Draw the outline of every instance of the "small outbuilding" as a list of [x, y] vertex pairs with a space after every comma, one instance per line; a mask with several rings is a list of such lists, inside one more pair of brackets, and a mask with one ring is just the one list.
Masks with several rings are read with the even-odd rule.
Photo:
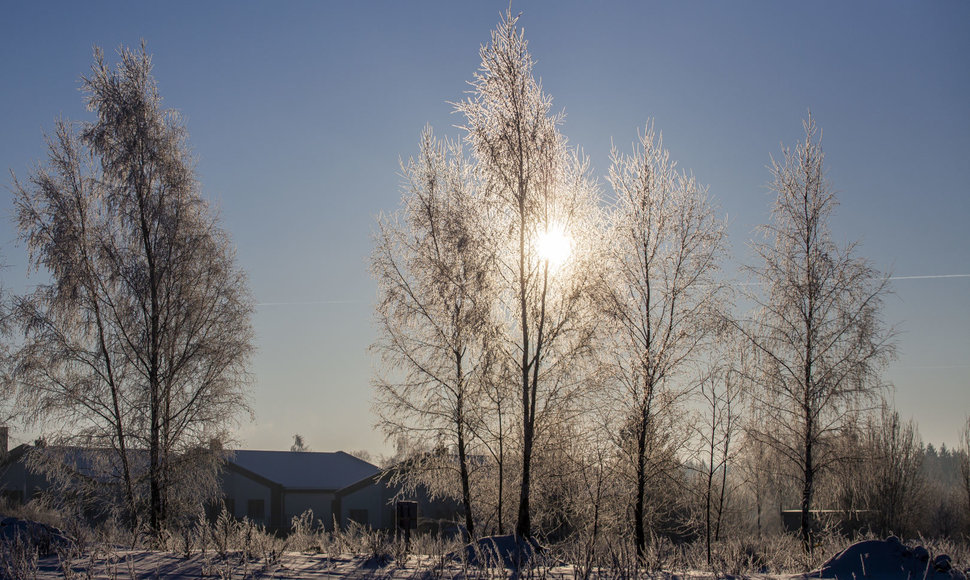
[[221, 477], [225, 508], [237, 518], [246, 517], [271, 529], [282, 531], [288, 530], [293, 517], [298, 516], [308, 509], [330, 530], [341, 517], [337, 496], [338, 490], [381, 473], [378, 467], [344, 452], [269, 451], [239, 450], [230, 454]]

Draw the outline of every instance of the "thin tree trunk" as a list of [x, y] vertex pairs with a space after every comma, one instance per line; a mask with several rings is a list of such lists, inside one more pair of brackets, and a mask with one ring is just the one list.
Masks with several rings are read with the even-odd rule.
[[457, 409], [456, 425], [460, 475], [462, 490], [462, 500], [464, 505], [466, 529], [470, 538], [474, 538], [474, 523], [472, 509], [469, 479], [464, 428], [465, 419], [464, 412], [462, 361], [462, 355], [460, 351], [455, 351], [455, 359], [458, 384], [456, 405]]
[[474, 521], [472, 511], [471, 496], [470, 491], [469, 476], [463, 431], [459, 426], [458, 441], [458, 445], [462, 491], [462, 497], [465, 509], [465, 519], [466, 529], [470, 538], [474, 538]]
[[717, 516], [715, 526], [714, 541], [720, 541], [720, 532], [723, 515], [726, 493], [726, 473], [727, 465], [725, 461], [721, 466], [722, 472], [722, 476], [721, 487], [719, 491], [719, 496], [717, 508]]
[[720, 540], [720, 532], [726, 496], [726, 488], [727, 470], [731, 432], [731, 412], [730, 399], [726, 399], [726, 413], [727, 411], [725, 436], [721, 466], [722, 471], [721, 484], [718, 505], [714, 538], [715, 542]]
[[[498, 471], [498, 503], [497, 508], [498, 512], [497, 523], [497, 530], [499, 535], [504, 535], [503, 513], [504, 505], [503, 499], [504, 497], [504, 438], [502, 420], [502, 414], [500, 410], [498, 414], [499, 428], [499, 437], [498, 444], [499, 448]], [[498, 407], [501, 408], [501, 402]]]
[[717, 422], [713, 420], [716, 415], [716, 398], [713, 406], [714, 412], [712, 415], [712, 429], [709, 450], [709, 458], [710, 462], [707, 472], [706, 507], [705, 512], [706, 536], [706, 547], [707, 563], [710, 567], [712, 563], [711, 546], [712, 526], [711, 517], [714, 471], [715, 430]]
[[[526, 538], [531, 536], [530, 499], [531, 460], [533, 441], [533, 434], [531, 429], [527, 427], [524, 429], [523, 444], [523, 455], [522, 478], [520, 488], [519, 507], [515, 534], [520, 537]], [[528, 400], [528, 393], [524, 393], [524, 398]], [[527, 402], [523, 407], [527, 409]]]
[[646, 478], [646, 434], [649, 419], [647, 407], [643, 406], [638, 432], [636, 474], [636, 494], [633, 518], [634, 518], [634, 531], [636, 552], [638, 563], [644, 559], [646, 543], [644, 524]]
[[[527, 390], [528, 396], [526, 430], [527, 436], [524, 440], [524, 448], [528, 448], [524, 453], [522, 493], [520, 499], [519, 519], [516, 534], [524, 538], [531, 537], [531, 519], [529, 502], [532, 452], [534, 442], [539, 374], [544, 336], [545, 309], [546, 293], [548, 285], [548, 260], [543, 268], [543, 283], [540, 301], [539, 316], [536, 340], [535, 354], [530, 363], [530, 369], [532, 373], [531, 382]], [[528, 371], [525, 377], [528, 383]]]
[[[148, 282], [150, 294], [148, 317], [149, 321], [148, 336], [148, 387], [150, 391], [150, 432], [149, 451], [150, 525], [152, 533], [157, 537], [163, 524], [160, 453], [161, 442], [160, 389], [161, 384], [160, 369], [160, 316], [159, 293], [160, 277], [156, 263], [148, 212], [146, 205], [150, 186], [150, 179], [139, 171], [136, 186], [139, 207], [141, 236], [148, 272]], [[142, 160], [140, 167], [145, 167], [146, 163]]]
[[134, 495], [131, 472], [127, 450], [127, 435], [124, 428], [119, 395], [119, 387], [116, 380], [112, 358], [106, 343], [105, 328], [100, 305], [97, 277], [93, 272], [93, 268], [88, 250], [88, 219], [85, 205], [79, 189], [75, 189], [79, 211], [79, 218], [82, 259], [85, 266], [88, 290], [96, 324], [99, 350], [104, 361], [106, 376], [112, 399], [113, 426], [121, 459], [125, 498], [133, 529], [138, 527], [138, 515]]
[[813, 443], [812, 438], [809, 434], [810, 428], [810, 424], [806, 428], [805, 451], [804, 482], [801, 505], [801, 538], [807, 552], [811, 553], [812, 549], [811, 534], [811, 513], [810, 515], [815, 471], [813, 461]]
[[125, 489], [125, 497], [133, 529], [137, 529], [139, 519], [134, 496], [131, 472], [127, 450], [126, 435], [123, 425], [118, 389], [110, 354], [106, 345], [104, 327], [101, 317], [101, 313], [96, 296], [92, 296], [98, 332], [99, 347], [105, 363], [105, 370], [112, 398], [113, 424], [121, 457], [122, 473]]
[[530, 398], [530, 378], [530, 362], [529, 358], [530, 344], [528, 321], [525, 251], [526, 241], [526, 216], [524, 183], [520, 188], [519, 195], [519, 301], [522, 343], [521, 372], [523, 431], [522, 472], [516, 532], [519, 537], [529, 537], [531, 533], [530, 505], [531, 461], [533, 441], [533, 431], [529, 419], [531, 415]]
[[[806, 552], [812, 553], [810, 510], [812, 499], [815, 471], [813, 452], [814, 437], [814, 425], [811, 406], [813, 391], [813, 358], [815, 331], [814, 320], [817, 285], [813, 270], [812, 257], [817, 224], [810, 207], [808, 194], [804, 199], [805, 220], [807, 225], [804, 236], [805, 262], [805, 272], [807, 291], [807, 308], [804, 315], [805, 329], [805, 354], [803, 384], [804, 393], [803, 410], [805, 414], [805, 445], [804, 486], [802, 496], [802, 504], [801, 533]], [[811, 182], [810, 176], [806, 176], [807, 182]]]

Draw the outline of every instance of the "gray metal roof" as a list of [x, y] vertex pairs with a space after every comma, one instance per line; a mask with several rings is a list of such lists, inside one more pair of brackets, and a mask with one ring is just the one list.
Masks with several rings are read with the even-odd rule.
[[379, 472], [378, 467], [344, 452], [305, 452], [283, 451], [237, 450], [230, 456], [229, 461], [245, 469], [290, 489], [317, 489], [336, 490], [347, 486]]

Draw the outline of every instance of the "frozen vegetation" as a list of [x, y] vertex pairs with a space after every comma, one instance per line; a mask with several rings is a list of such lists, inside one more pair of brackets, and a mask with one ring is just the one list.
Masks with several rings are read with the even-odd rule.
[[653, 542], [645, 558], [638, 562], [632, 542], [618, 541], [593, 562], [586, 558], [582, 547], [570, 541], [545, 546], [536, 541], [517, 541], [511, 536], [488, 537], [467, 545], [457, 538], [441, 539], [426, 535], [417, 536], [409, 543], [359, 526], [329, 534], [309, 513], [293, 520], [293, 532], [284, 539], [244, 520], [239, 522], [222, 514], [213, 522], [202, 520], [178, 535], [166, 536], [162, 549], [148, 550], [138, 545], [138, 539], [117, 531], [75, 528], [66, 533], [49, 524], [7, 517], [0, 524], [1, 578], [17, 579], [46, 578], [269, 578], [287, 579], [340, 578], [408, 579], [471, 578], [541, 578], [632, 580], [638, 578], [704, 578], [727, 577], [798, 578], [965, 579], [970, 568], [970, 551], [966, 545], [943, 540], [905, 543], [893, 536], [885, 540], [865, 539], [852, 544], [837, 535], [823, 536], [814, 556], [805, 556], [794, 536], [777, 536], [770, 539], [720, 542], [714, 546], [715, 566], [707, 566], [703, 543], [676, 546], [666, 541]]

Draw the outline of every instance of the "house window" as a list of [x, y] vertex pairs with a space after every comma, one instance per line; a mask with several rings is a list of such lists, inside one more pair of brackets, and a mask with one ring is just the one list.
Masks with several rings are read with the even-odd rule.
[[349, 509], [349, 519], [354, 522], [364, 525], [369, 525], [368, 510], [366, 509]]
[[263, 499], [254, 499], [248, 501], [247, 510], [247, 515], [250, 520], [261, 521], [265, 518], [265, 507]]

